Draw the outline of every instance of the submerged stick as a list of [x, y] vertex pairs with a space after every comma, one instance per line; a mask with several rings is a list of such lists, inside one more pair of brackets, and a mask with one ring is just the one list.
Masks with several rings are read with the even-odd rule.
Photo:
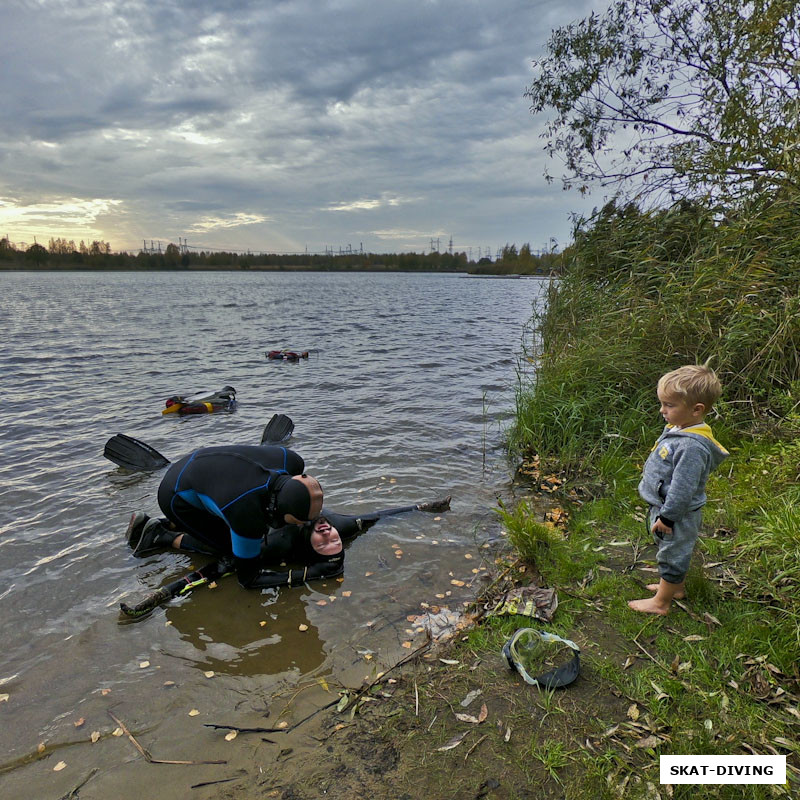
[[142, 746], [136, 739], [124, 723], [109, 710], [108, 711], [109, 715], [123, 731], [148, 763], [160, 764], [185, 765], [227, 764], [226, 760], [204, 760], [200, 761], [178, 760], [167, 760], [154, 758], [147, 749]]

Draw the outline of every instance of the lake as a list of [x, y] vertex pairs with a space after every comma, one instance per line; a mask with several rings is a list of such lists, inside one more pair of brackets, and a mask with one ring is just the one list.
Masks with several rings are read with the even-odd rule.
[[[127, 739], [114, 736], [109, 710], [132, 727], [161, 758], [227, 757], [233, 747], [203, 722], [265, 725], [299, 718], [395, 663], [420, 641], [407, 619], [429, 603], [459, 610], [473, 596], [490, 555], [487, 543], [499, 536], [496, 501], [507, 494], [512, 472], [503, 448], [503, 429], [511, 415], [526, 325], [547, 283], [532, 279], [477, 279], [460, 275], [351, 273], [1, 273], [3, 412], [0, 418], [0, 700], [0, 793], [4, 797], [60, 797], [90, 775], [80, 798], [156, 796], [166, 780], [177, 792], [199, 778], [145, 764]], [[343, 579], [262, 593], [242, 590], [233, 577], [197, 590], [134, 624], [119, 619], [119, 601], [132, 603], [207, 560], [170, 552], [136, 560], [123, 536], [133, 509], [157, 514], [156, 493], [162, 473], [127, 474], [102, 457], [103, 444], [114, 433], [127, 433], [152, 445], [173, 461], [201, 445], [259, 442], [266, 421], [276, 412], [288, 414], [297, 425], [290, 443], [325, 488], [325, 507], [349, 514], [452, 496], [452, 511], [438, 516], [416, 512], [384, 520], [348, 545]], [[237, 388], [236, 412], [197, 416], [160, 415], [167, 396], [226, 386]], [[295, 363], [268, 361], [266, 350], [309, 349], [310, 359]], [[39, 742], [47, 742], [48, 758], [36, 758]]]

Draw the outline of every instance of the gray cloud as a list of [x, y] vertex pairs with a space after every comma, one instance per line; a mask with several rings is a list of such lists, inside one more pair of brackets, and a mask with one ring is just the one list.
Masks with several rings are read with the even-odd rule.
[[[522, 93], [531, 75], [530, 62], [541, 50], [551, 28], [589, 13], [591, 0], [495, 0], [408, 0], [402, 4], [361, 0], [269, 2], [190, 0], [10, 0], [3, 27], [13, 32], [0, 75], [0, 94], [7, 104], [0, 119], [0, 197], [12, 198], [0, 217], [13, 240], [32, 232], [35, 208], [48, 208], [49, 235], [76, 238], [74, 202], [59, 231], [58, 204], [78, 197], [87, 205], [86, 236], [97, 234], [119, 249], [138, 247], [142, 237], [172, 240], [191, 231], [198, 245], [267, 249], [317, 249], [362, 238], [367, 249], [425, 248], [436, 231], [449, 231], [457, 244], [502, 246], [506, 241], [538, 241], [555, 233], [563, 243], [569, 230], [568, 211], [586, 209], [590, 202], [545, 184], [540, 121], [530, 116]], [[98, 198], [114, 205], [91, 205]], [[14, 206], [21, 221], [15, 230]]]

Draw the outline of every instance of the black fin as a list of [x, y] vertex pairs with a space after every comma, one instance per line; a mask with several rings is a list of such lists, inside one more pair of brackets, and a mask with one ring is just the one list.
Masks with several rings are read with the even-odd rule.
[[160, 469], [168, 465], [170, 461], [151, 446], [136, 439], [122, 434], [116, 434], [106, 442], [103, 454], [106, 458], [124, 468], [133, 471], [152, 471]]
[[283, 442], [290, 438], [294, 429], [294, 423], [289, 417], [283, 414], [274, 414], [266, 426], [262, 435], [261, 444], [275, 444]]

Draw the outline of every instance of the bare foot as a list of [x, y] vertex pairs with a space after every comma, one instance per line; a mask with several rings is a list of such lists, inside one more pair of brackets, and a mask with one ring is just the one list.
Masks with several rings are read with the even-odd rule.
[[[649, 584], [645, 587], [650, 591], [657, 592], [659, 588], [659, 583], [652, 583], [654, 584]], [[674, 599], [685, 599], [685, 592], [681, 590], [681, 591], [675, 593], [673, 596]]]
[[654, 597], [637, 600], [633, 600], [628, 602], [629, 607], [634, 610], [639, 612], [657, 614], [666, 616], [669, 611], [669, 604], [665, 607], [657, 603]]

